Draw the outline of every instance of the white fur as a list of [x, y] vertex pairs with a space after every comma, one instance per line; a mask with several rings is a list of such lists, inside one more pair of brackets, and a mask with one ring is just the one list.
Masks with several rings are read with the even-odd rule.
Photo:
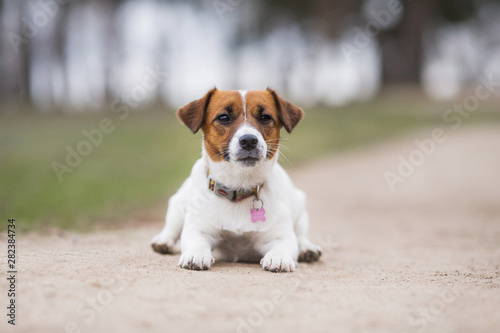
[[246, 95], [247, 91], [245, 90], [239, 90], [241, 91], [237, 91], [240, 93], [242, 101], [244, 115], [244, 119], [245, 123], [247, 122], [247, 118], [246, 103]]
[[[215, 260], [256, 262], [260, 260], [263, 268], [273, 271], [294, 271], [299, 252], [312, 251], [320, 251], [320, 247], [310, 242], [307, 237], [308, 225], [308, 216], [305, 205], [305, 194], [294, 187], [291, 180], [285, 171], [277, 162], [277, 152], [271, 160], [265, 160], [267, 145], [262, 136], [254, 127], [243, 123], [229, 143], [230, 161], [216, 162], [212, 161], [203, 146], [202, 157], [195, 164], [189, 177], [174, 196], [170, 197], [165, 227], [152, 241], [153, 245], [172, 247], [180, 237], [182, 253], [179, 262], [180, 267], [191, 269], [208, 269]], [[208, 189], [207, 167], [216, 181], [229, 188], [251, 188], [264, 183], [260, 193], [265, 209], [266, 221], [251, 222], [252, 197], [235, 204], [218, 196]], [[241, 165], [233, 159], [239, 148], [237, 144], [240, 137], [245, 134], [255, 134], [258, 139], [258, 146], [261, 150], [264, 158], [251, 167]]]

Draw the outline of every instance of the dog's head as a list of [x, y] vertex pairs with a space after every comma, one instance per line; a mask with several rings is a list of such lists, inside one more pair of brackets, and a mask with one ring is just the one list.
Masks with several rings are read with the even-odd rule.
[[252, 167], [261, 162], [273, 159], [278, 150], [280, 137], [280, 131], [283, 126], [290, 133], [302, 118], [304, 113], [302, 109], [282, 99], [272, 90], [242, 92], [238, 91], [224, 91], [214, 88], [203, 97], [188, 104], [177, 111], [178, 118], [194, 133], [202, 129], [204, 137], [204, 146], [208, 155], [212, 161], [219, 162], [224, 161], [242, 166]]

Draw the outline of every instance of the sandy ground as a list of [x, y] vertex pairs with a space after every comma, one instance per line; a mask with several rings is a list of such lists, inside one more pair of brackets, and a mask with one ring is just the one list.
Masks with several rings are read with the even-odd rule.
[[[18, 235], [19, 247], [17, 315], [15, 328], [7, 324], [7, 316], [1, 315], [0, 332], [217, 332], [327, 332], [499, 332], [500, 323], [500, 127], [485, 126], [454, 131], [415, 172], [391, 192], [383, 176], [385, 171], [397, 172], [399, 155], [407, 157], [416, 149], [414, 140], [429, 137], [430, 131], [419, 132], [399, 140], [334, 156], [292, 169], [290, 173], [296, 184], [307, 192], [312, 223], [311, 238], [323, 246], [324, 254], [320, 263], [299, 265], [295, 274], [277, 274], [263, 271], [259, 265], [225, 263], [217, 262], [210, 271], [187, 271], [176, 266], [179, 255], [161, 256], [150, 249], [148, 240], [162, 228], [162, 222], [152, 223], [140, 227], [82, 235], [67, 233], [52, 236]], [[3, 313], [7, 311], [6, 278], [0, 281]], [[0, 244], [4, 250], [7, 244], [2, 236]]]

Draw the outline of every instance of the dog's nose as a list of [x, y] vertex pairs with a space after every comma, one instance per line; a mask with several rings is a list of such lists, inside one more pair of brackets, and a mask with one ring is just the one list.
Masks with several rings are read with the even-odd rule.
[[239, 143], [241, 147], [242, 148], [249, 151], [250, 150], [254, 149], [257, 145], [258, 141], [257, 137], [255, 135], [247, 134], [245, 135], [244, 135], [239, 139]]

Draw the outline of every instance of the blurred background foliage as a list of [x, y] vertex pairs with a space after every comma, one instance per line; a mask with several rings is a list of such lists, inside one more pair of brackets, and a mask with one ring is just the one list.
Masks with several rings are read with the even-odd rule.
[[[500, 0], [352, 0], [348, 1], [242, 0], [187, 1], [131, 0], [0, 0], [0, 208], [3, 216], [16, 217], [20, 228], [42, 230], [47, 226], [86, 230], [97, 225], [113, 225], [136, 221], [156, 221], [163, 218], [166, 199], [189, 173], [191, 165], [200, 154], [200, 135], [193, 136], [175, 120], [175, 109], [201, 96], [213, 86], [223, 89], [262, 89], [269, 86], [306, 110], [307, 116], [291, 137], [284, 133], [286, 159], [281, 161], [286, 167], [327, 153], [371, 143], [423, 127], [442, 123], [443, 112], [475, 90], [480, 77], [500, 82]], [[69, 148], [75, 150], [86, 137], [82, 131], [98, 129], [102, 119], [110, 119], [114, 129], [74, 167], [59, 179], [54, 169], [54, 161], [65, 165]], [[499, 121], [497, 95], [483, 103], [468, 123]]]

